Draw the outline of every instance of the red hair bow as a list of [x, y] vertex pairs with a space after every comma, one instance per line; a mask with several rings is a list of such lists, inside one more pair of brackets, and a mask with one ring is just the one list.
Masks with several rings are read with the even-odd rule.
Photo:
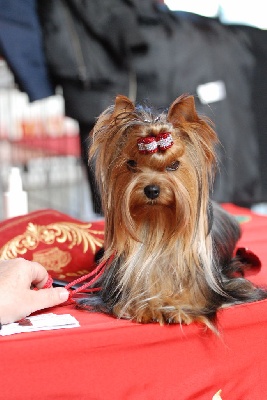
[[174, 143], [171, 135], [169, 132], [165, 132], [155, 136], [148, 136], [143, 138], [139, 138], [137, 141], [138, 148], [140, 153], [143, 154], [151, 154], [157, 152], [158, 150], [163, 151], [164, 151], [171, 147]]

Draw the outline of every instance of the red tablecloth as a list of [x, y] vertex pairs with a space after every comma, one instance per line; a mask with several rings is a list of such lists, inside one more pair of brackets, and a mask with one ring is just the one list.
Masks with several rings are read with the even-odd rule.
[[[45, 399], [132, 400], [209, 400], [221, 388], [223, 400], [267, 400], [267, 359], [266, 355], [267, 317], [267, 300], [252, 304], [237, 306], [219, 311], [220, 338], [194, 324], [187, 326], [160, 326], [156, 324], [141, 325], [99, 314], [92, 314], [82, 311], [75, 310], [72, 306], [58, 307], [51, 311], [58, 313], [69, 313], [77, 318], [81, 326], [77, 328], [53, 331], [25, 333], [0, 338], [0, 399], [16, 400]], [[261, 271], [250, 278], [259, 283], [267, 283], [267, 217], [256, 216], [245, 210], [226, 205], [228, 209], [239, 216], [244, 232], [240, 245], [250, 248], [260, 257], [263, 263]]]

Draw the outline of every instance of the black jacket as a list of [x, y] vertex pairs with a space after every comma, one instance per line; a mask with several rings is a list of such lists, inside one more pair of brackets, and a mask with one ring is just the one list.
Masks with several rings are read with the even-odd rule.
[[169, 56], [153, 61], [164, 49], [165, 44], [168, 44], [170, 25], [174, 23], [171, 14], [157, 6], [157, 2], [150, 0], [100, 0], [83, 1], [79, 0], [39, 0], [39, 14], [43, 30], [45, 51], [51, 74], [55, 83], [59, 83], [62, 87], [66, 105], [66, 113], [81, 122], [90, 124], [107, 106], [111, 104], [118, 93], [127, 95], [137, 101], [149, 97], [156, 106], [167, 106], [169, 98], [166, 89], [166, 75], [162, 73]]

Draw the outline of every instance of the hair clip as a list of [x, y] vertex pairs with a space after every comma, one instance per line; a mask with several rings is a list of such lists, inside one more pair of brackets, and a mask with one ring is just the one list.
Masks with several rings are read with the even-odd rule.
[[164, 151], [171, 147], [174, 143], [171, 135], [169, 132], [165, 132], [155, 136], [148, 136], [143, 138], [139, 138], [137, 141], [138, 148], [140, 153], [143, 154], [151, 154], [155, 153], [159, 150], [160, 151]]

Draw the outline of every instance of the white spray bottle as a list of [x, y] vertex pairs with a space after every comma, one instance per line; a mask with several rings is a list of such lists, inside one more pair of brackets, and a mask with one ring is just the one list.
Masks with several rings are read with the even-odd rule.
[[7, 190], [4, 194], [3, 204], [4, 206], [4, 217], [5, 219], [27, 214], [28, 212], [28, 197], [27, 192], [23, 190], [22, 181], [19, 167], [12, 167], [8, 179], [8, 185]]

